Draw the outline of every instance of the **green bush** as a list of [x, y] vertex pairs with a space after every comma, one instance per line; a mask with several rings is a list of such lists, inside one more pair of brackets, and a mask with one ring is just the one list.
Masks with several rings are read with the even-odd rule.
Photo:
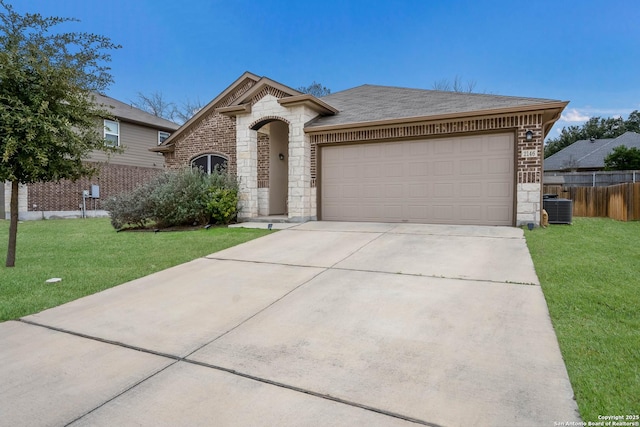
[[236, 216], [238, 208], [238, 182], [236, 177], [229, 174], [223, 169], [216, 169], [210, 176], [199, 169], [184, 168], [164, 172], [146, 184], [129, 193], [124, 193], [106, 202], [104, 206], [110, 213], [112, 226], [117, 229], [127, 226], [144, 227], [153, 222], [157, 228], [190, 225], [202, 225], [212, 221], [219, 224], [228, 224]]
[[150, 200], [148, 196], [149, 189], [147, 184], [140, 187], [128, 193], [123, 193], [113, 198], [106, 200], [103, 204], [103, 208], [110, 212], [111, 223], [114, 228], [121, 229], [126, 225], [143, 228], [152, 221], [151, 212]]
[[209, 191], [208, 176], [199, 169], [184, 168], [176, 171], [170, 171], [160, 175], [159, 179], [152, 183], [152, 190], [149, 195], [151, 200], [152, 214], [157, 226], [161, 228], [173, 226], [206, 224], [210, 218], [207, 212], [207, 195]]
[[238, 193], [237, 189], [223, 188], [217, 187], [210, 191], [210, 197], [207, 208], [212, 221], [217, 224], [227, 225], [236, 217], [238, 210]]

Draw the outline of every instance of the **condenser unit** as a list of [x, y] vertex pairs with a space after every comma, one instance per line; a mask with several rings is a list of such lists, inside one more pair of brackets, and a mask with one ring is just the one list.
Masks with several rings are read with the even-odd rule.
[[548, 215], [548, 222], [551, 224], [572, 224], [572, 200], [568, 199], [554, 198], [548, 198], [543, 200], [543, 206]]

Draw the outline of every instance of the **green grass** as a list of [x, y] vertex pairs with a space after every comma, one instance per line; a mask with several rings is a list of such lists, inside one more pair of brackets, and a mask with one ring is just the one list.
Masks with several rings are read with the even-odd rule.
[[525, 230], [525, 235], [546, 300], [582, 417], [585, 422], [598, 421], [598, 415], [626, 415], [640, 413], [640, 222], [621, 222], [600, 218], [574, 218], [574, 225], [552, 225], [546, 229]]
[[[77, 220], [59, 220], [31, 221], [20, 223], [18, 229], [16, 265], [13, 269], [5, 267], [9, 222], [0, 219], [0, 246], [0, 321], [17, 318], [43, 310], [206, 255], [270, 233], [266, 230], [234, 228], [212, 228], [205, 230], [170, 232], [116, 232], [111, 226], [108, 219], [81, 219]], [[62, 282], [46, 285], [45, 280], [54, 277], [62, 278]]]

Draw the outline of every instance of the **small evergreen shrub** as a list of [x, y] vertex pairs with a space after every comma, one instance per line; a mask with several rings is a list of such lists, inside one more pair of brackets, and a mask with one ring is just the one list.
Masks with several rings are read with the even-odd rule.
[[121, 194], [105, 202], [104, 207], [109, 211], [113, 228], [120, 229], [126, 226], [145, 227], [152, 223], [159, 228], [190, 225], [203, 225], [211, 221], [217, 224], [228, 224], [237, 216], [238, 206], [238, 181], [236, 177], [219, 168], [209, 175], [198, 169], [184, 168], [164, 172], [132, 192]]
[[108, 199], [103, 203], [103, 207], [109, 212], [112, 226], [116, 229], [120, 229], [126, 226], [130, 226], [144, 228], [151, 220], [151, 211], [150, 200], [148, 196], [149, 189], [148, 185], [143, 185], [132, 191], [127, 193], [122, 193], [115, 197]]

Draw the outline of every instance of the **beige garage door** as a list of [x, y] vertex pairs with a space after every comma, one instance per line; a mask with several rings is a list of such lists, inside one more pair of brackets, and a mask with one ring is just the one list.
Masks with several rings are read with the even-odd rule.
[[446, 224], [513, 225], [514, 169], [514, 142], [512, 133], [398, 142], [372, 143], [323, 147], [321, 151], [321, 220], [433, 223]]

